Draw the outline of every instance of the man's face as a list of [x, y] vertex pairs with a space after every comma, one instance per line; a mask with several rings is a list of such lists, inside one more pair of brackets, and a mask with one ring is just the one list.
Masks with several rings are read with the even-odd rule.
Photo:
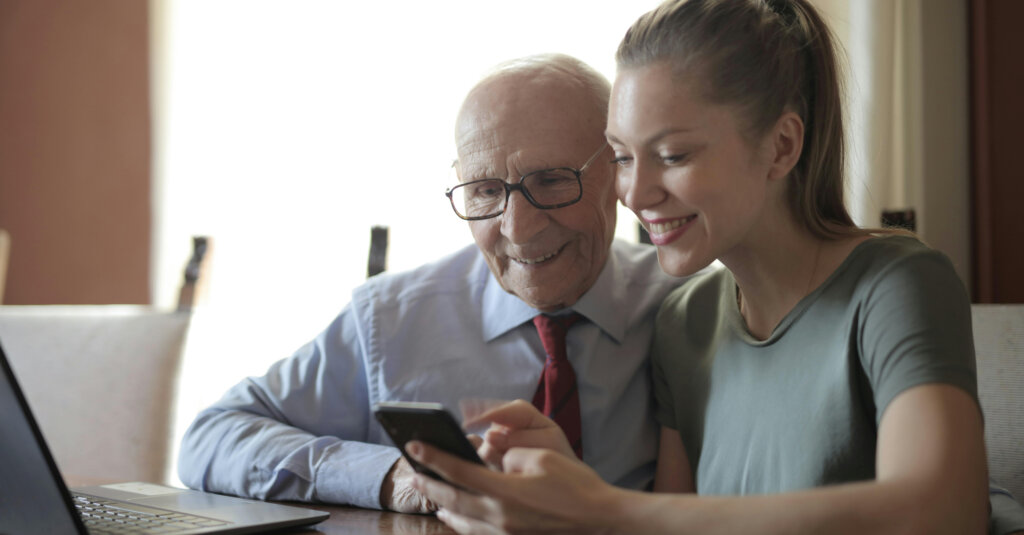
[[509, 76], [480, 86], [468, 97], [459, 116], [456, 136], [460, 182], [486, 178], [503, 178], [509, 182], [518, 182], [522, 175], [538, 170], [559, 167], [580, 168], [599, 149], [603, 150], [581, 176], [583, 192], [580, 202], [563, 208], [545, 210], [536, 208], [519, 192], [512, 192], [503, 214], [491, 219], [470, 222], [471, 231], [491, 270], [504, 289], [541, 311], [553, 311], [574, 304], [595, 282], [605, 263], [614, 233], [616, 205], [610, 151], [603, 147], [604, 113], [595, 113], [584, 92], [552, 81]]

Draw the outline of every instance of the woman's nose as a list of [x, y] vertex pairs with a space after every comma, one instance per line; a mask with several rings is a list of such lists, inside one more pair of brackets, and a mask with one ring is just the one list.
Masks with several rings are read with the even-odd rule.
[[635, 162], [627, 167], [620, 167], [616, 173], [616, 193], [623, 204], [628, 208], [634, 211], [642, 210], [656, 204], [664, 199], [664, 193], [650, 167], [639, 162]]

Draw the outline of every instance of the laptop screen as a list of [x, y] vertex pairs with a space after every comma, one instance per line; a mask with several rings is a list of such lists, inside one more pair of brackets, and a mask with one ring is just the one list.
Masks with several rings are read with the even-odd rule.
[[53, 460], [30, 413], [24, 397], [17, 384], [2, 348], [0, 347], [0, 435], [0, 535], [31, 533], [71, 534], [84, 532], [57, 471]]

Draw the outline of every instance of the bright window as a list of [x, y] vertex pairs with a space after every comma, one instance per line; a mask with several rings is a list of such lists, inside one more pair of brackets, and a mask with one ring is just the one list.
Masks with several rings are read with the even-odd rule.
[[[371, 225], [390, 226], [389, 271], [410, 269], [472, 242], [466, 224], [455, 217], [443, 194], [454, 155], [453, 122], [462, 97], [483, 73], [500, 61], [535, 53], [562, 52], [581, 58], [612, 79], [615, 47], [632, 20], [659, 3], [653, 0], [618, 2], [523, 0], [515, 3], [473, 0], [367, 2], [256, 0], [207, 0], [200, 2], [156, 0], [153, 4], [155, 213], [156, 217], [154, 293], [157, 305], [172, 307], [192, 235], [211, 235], [214, 243], [206, 304], [194, 316], [183, 374], [187, 393], [180, 406], [179, 434], [196, 412], [245, 375], [259, 374], [317, 334], [349, 300], [351, 289], [365, 280]], [[635, 241], [635, 218], [622, 211], [619, 234]]]
[[[364, 280], [371, 225], [390, 226], [389, 270], [404, 270], [442, 256], [472, 241], [466, 225], [453, 215], [443, 194], [454, 154], [453, 120], [464, 94], [488, 68], [505, 59], [541, 52], [564, 52], [582, 58], [612, 79], [614, 49], [629, 23], [658, 2], [524, 1], [381, 2], [210, 0], [199, 2], [162, 2], [154, 6], [158, 223], [155, 294], [158, 305], [172, 304], [191, 234], [210, 235], [215, 241], [207, 306], [230, 313], [247, 332], [260, 332], [260, 358], [280, 358], [320, 330], [347, 301], [351, 289]], [[632, 215], [621, 216], [622, 233], [635, 240]]]

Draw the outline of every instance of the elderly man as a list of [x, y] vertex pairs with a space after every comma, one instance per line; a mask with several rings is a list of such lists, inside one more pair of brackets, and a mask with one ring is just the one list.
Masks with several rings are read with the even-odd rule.
[[[656, 308], [669, 290], [681, 282], [661, 273], [653, 248], [613, 241], [616, 203], [610, 151], [603, 140], [610, 84], [590, 67], [568, 56], [537, 56], [504, 64], [470, 91], [457, 118], [458, 184], [447, 192], [457, 215], [468, 220], [476, 245], [410, 272], [377, 276], [353, 292], [353, 300], [321, 334], [290, 357], [275, 363], [263, 377], [246, 379], [228, 391], [218, 403], [200, 413], [182, 440], [179, 476], [190, 487], [258, 498], [330, 502], [411, 512], [426, 511], [430, 505], [410, 487], [411, 469], [371, 416], [371, 406], [378, 401], [436, 401], [454, 409], [464, 398], [529, 399], [559, 414], [553, 416], [573, 437], [577, 453], [606, 480], [621, 487], [646, 488], [652, 483], [657, 436], [651, 413], [647, 356]], [[556, 353], [567, 353], [575, 379], [562, 368], [557, 381], [550, 368], [562, 366]], [[563, 332], [564, 350], [551, 347], [549, 328]]]

